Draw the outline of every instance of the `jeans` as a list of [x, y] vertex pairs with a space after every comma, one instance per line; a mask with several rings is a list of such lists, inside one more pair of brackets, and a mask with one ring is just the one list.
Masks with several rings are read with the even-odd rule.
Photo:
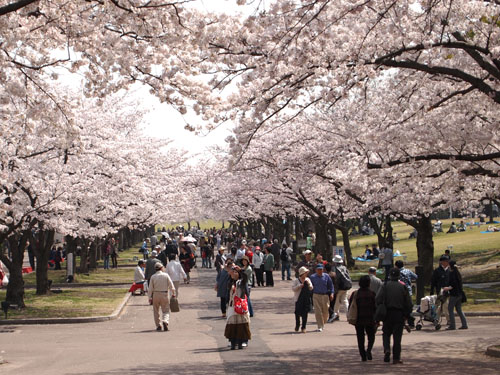
[[404, 318], [402, 310], [394, 310], [388, 309], [386, 318], [383, 323], [383, 341], [384, 353], [390, 353], [391, 349], [390, 344], [391, 336], [393, 336], [393, 360], [401, 360], [401, 343], [404, 325]]
[[467, 327], [467, 321], [461, 307], [462, 301], [461, 303], [462, 298], [461, 295], [459, 296], [450, 296], [449, 299], [448, 307], [450, 328], [456, 328], [455, 323], [454, 309], [456, 308], [456, 310], [460, 318], [462, 327]]
[[[367, 359], [367, 353], [371, 353], [374, 344], [375, 338], [375, 333], [376, 327], [373, 325], [355, 325], [356, 332], [359, 352], [362, 359]], [[368, 339], [368, 344], [366, 350], [364, 345], [365, 341], [365, 332]]]
[[250, 317], [253, 317], [254, 313], [253, 311], [253, 307], [251, 302], [250, 293], [251, 289], [249, 286], [247, 289], [247, 294], [248, 308]]
[[266, 275], [266, 286], [274, 286], [273, 276], [272, 272], [274, 271], [267, 271], [267, 270], [265, 271]]
[[207, 268], [207, 258], [202, 258], [202, 268]]
[[105, 255], [104, 258], [104, 269], [109, 269], [109, 263], [110, 257], [109, 255]]
[[282, 280], [285, 280], [285, 270], [287, 273], [287, 280], [291, 280], [291, 275], [290, 262], [284, 261], [283, 261], [281, 265], [282, 271]]

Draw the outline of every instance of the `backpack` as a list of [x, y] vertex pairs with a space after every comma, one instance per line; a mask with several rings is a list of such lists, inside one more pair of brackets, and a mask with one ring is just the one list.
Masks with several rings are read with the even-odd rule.
[[280, 259], [285, 262], [289, 261], [288, 260], [288, 255], [286, 251], [286, 249], [282, 249], [280, 255]]
[[338, 280], [339, 289], [342, 290], [348, 290], [352, 288], [352, 282], [349, 275], [348, 270], [343, 267], [341, 268], [337, 267], [336, 270], [336, 276]]

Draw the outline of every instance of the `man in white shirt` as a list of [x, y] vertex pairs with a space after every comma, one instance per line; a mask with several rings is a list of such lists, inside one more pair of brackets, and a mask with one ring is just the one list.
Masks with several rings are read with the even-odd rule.
[[[151, 278], [149, 282], [148, 294], [149, 300], [153, 305], [154, 320], [157, 332], [162, 330], [160, 323], [162, 323], [164, 331], [168, 331], [169, 317], [170, 313], [169, 298], [169, 291], [172, 291], [172, 297], [176, 297], [175, 290], [175, 286], [167, 273], [163, 272], [164, 268], [163, 263], [159, 262], [155, 264], [156, 273]], [[160, 306], [162, 310], [162, 317], [160, 321], [159, 312]]]
[[243, 240], [240, 246], [240, 248], [238, 248], [236, 255], [236, 263], [241, 266], [241, 262], [246, 253], [246, 240]]
[[179, 297], [179, 287], [180, 281], [182, 278], [185, 282], [187, 280], [187, 276], [180, 262], [176, 260], [176, 254], [169, 254], [168, 259], [169, 261], [166, 267], [166, 272], [170, 277], [174, 285], [175, 289], [175, 294]]
[[264, 280], [263, 276], [264, 268], [263, 262], [264, 258], [264, 254], [261, 251], [260, 247], [256, 246], [254, 250], [254, 254], [252, 260], [254, 265], [254, 269], [256, 276], [257, 286], [264, 286]]

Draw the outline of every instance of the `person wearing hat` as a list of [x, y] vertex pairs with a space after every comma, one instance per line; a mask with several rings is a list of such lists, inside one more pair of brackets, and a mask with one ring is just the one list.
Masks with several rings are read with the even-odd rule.
[[324, 326], [328, 319], [329, 315], [329, 307], [330, 303], [333, 299], [334, 287], [330, 276], [324, 272], [324, 265], [320, 263], [316, 265], [315, 274], [309, 276], [313, 286], [312, 294], [313, 292], [313, 303], [316, 320], [319, 332], [323, 331]]
[[157, 258], [158, 253], [156, 250], [152, 250], [150, 258], [146, 261], [145, 276], [145, 278], [149, 285], [149, 282], [151, 278], [156, 271], [155, 270], [155, 264], [158, 263], [162, 263]]
[[300, 261], [296, 267], [295, 271], [296, 275], [295, 275], [298, 279], [299, 275], [299, 271], [301, 267], [305, 267], [309, 269], [309, 275], [312, 275], [314, 272], [314, 265], [312, 259], [312, 254], [313, 254], [311, 250], [308, 249], [304, 251], [304, 259]]
[[262, 252], [260, 247], [256, 246], [254, 250], [254, 254], [252, 260], [253, 262], [256, 279], [257, 286], [264, 286], [264, 276], [263, 278], [264, 270], [264, 266], [263, 262], [264, 258], [264, 254]]
[[[293, 281], [292, 288], [294, 293], [295, 309], [295, 318], [296, 322], [295, 326], [295, 330], [297, 333], [300, 327], [302, 333], [306, 333], [306, 326], [307, 322], [308, 314], [311, 308], [311, 300], [310, 296], [313, 289], [312, 281], [308, 277], [309, 269], [305, 267], [301, 267], [299, 270], [299, 277]], [[300, 321], [302, 317], [302, 326]]]
[[393, 336], [393, 346], [392, 350], [393, 358], [393, 364], [402, 364], [401, 357], [401, 341], [405, 322], [412, 312], [412, 303], [407, 288], [403, 284], [399, 282], [400, 272], [398, 268], [392, 268], [389, 272], [389, 279], [376, 295], [376, 305], [385, 304], [387, 312], [383, 320], [383, 334], [384, 362], [390, 362], [391, 350], [390, 341]]
[[347, 315], [349, 305], [347, 298], [347, 291], [352, 288], [352, 281], [350, 277], [349, 272], [343, 264], [343, 258], [339, 255], [335, 255], [332, 260], [334, 264], [335, 280], [335, 296], [334, 313], [332, 321], [339, 320], [340, 307], [343, 306]]
[[[154, 323], [155, 323], [157, 332], [162, 330], [161, 322], [163, 326], [164, 331], [168, 331], [169, 317], [170, 313], [169, 300], [169, 292], [171, 292], [172, 297], [176, 297], [175, 287], [169, 275], [163, 271], [164, 267], [162, 263], [158, 261], [154, 266], [156, 273], [151, 278], [149, 284], [148, 293], [149, 301], [153, 306]], [[160, 320], [159, 312], [160, 306], [162, 311], [162, 317]]]
[[461, 275], [455, 261], [451, 260], [449, 263], [450, 268], [449, 279], [449, 286], [445, 287], [444, 290], [449, 292], [449, 303], [448, 307], [449, 321], [450, 323], [446, 330], [456, 330], [455, 322], [454, 309], [456, 308], [457, 313], [460, 318], [461, 322], [461, 327], [458, 329], [468, 329], [468, 326], [466, 318], [461, 308], [462, 300], [464, 295]]
[[448, 325], [450, 321], [448, 310], [448, 298], [449, 294], [447, 291], [443, 291], [443, 288], [449, 286], [449, 273], [450, 275], [449, 262], [450, 258], [446, 255], [442, 255], [439, 260], [439, 265], [433, 272], [431, 278], [431, 288], [430, 295], [438, 295], [439, 297], [436, 302], [436, 306], [437, 318], [440, 319], [444, 311], [446, 319]]

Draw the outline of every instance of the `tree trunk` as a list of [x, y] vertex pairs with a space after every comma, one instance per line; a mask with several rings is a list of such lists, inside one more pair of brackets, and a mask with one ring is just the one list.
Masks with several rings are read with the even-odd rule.
[[89, 270], [96, 270], [97, 268], [97, 250], [99, 246], [99, 238], [95, 237], [90, 246], [89, 261]]
[[89, 272], [88, 261], [88, 252], [89, 254], [88, 245], [88, 240], [84, 238], [82, 242], [81, 248], [80, 259], [80, 273], [85, 274]]
[[348, 268], [352, 268], [355, 264], [354, 260], [353, 260], [349, 237], [349, 227], [347, 226], [339, 226], [339, 230], [341, 231], [343, 240], [344, 254], [344, 260]]
[[418, 265], [423, 267], [424, 273], [424, 280], [426, 285], [430, 283], [433, 270], [434, 247], [433, 238], [433, 229], [430, 217], [422, 216], [418, 219], [415, 229], [417, 229], [417, 237], [416, 241], [417, 245], [418, 261]]
[[393, 245], [394, 241], [393, 236], [393, 230], [391, 222], [391, 217], [392, 216], [388, 215], [385, 217], [384, 238], [384, 243], [379, 243], [379, 248], [381, 248], [385, 246], [387, 246], [393, 249]]
[[316, 254], [319, 253], [322, 255], [324, 260], [330, 261], [332, 258], [332, 252], [329, 246], [328, 235], [328, 219], [322, 216], [315, 220], [316, 236], [316, 241], [314, 251]]
[[67, 254], [72, 253], [73, 255], [73, 268], [72, 272], [73, 276], [75, 274], [76, 266], [76, 255], [77, 239], [69, 235], [65, 237], [66, 245], [66, 252]]
[[0, 258], [7, 268], [8, 268], [10, 276], [6, 294], [6, 301], [16, 305], [20, 308], [25, 308], [24, 297], [24, 282], [22, 274], [22, 270], [24, 255], [24, 249], [26, 248], [26, 244], [30, 235], [30, 231], [26, 231], [21, 235], [15, 234], [7, 238], [11, 252], [11, 260], [2, 254]]
[[51, 250], [54, 243], [55, 230], [45, 230], [40, 227], [40, 229], [36, 235], [37, 241], [35, 248], [35, 254], [37, 263], [36, 272], [36, 295], [43, 295], [48, 294], [50, 285], [49, 286], [48, 271], [48, 262]]
[[338, 241], [337, 239], [337, 235], [335, 226], [333, 224], [329, 223], [328, 226], [328, 230], [331, 237], [331, 241], [330, 245], [333, 246], [337, 246]]

